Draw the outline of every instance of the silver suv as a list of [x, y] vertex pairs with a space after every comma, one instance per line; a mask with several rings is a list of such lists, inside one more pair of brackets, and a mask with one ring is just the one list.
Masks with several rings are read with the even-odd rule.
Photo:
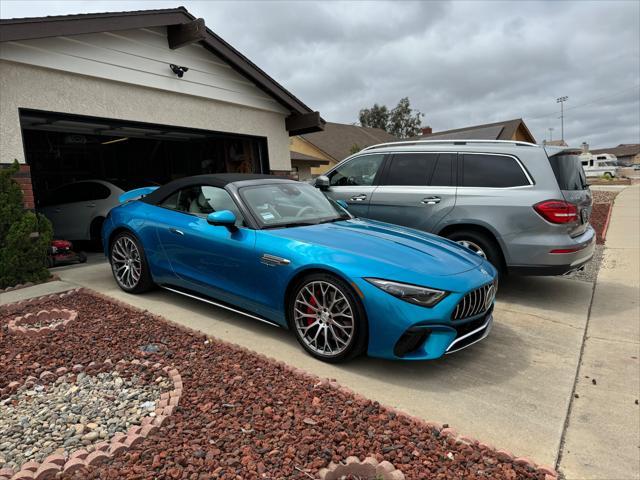
[[592, 198], [579, 157], [580, 150], [547, 148], [526, 142], [469, 140], [451, 141], [426, 141], [386, 143], [369, 147], [346, 159], [315, 181], [315, 185], [335, 200], [345, 201], [354, 215], [406, 226], [440, 235], [462, 244], [489, 260], [504, 273], [533, 275], [561, 275], [578, 269], [591, 259], [595, 245], [595, 232], [589, 224]]

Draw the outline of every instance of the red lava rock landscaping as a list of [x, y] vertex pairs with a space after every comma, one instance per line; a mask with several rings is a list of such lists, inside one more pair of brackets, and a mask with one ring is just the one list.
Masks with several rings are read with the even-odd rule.
[[596, 232], [597, 238], [597, 244], [604, 244], [606, 236], [606, 231], [612, 207], [612, 204], [608, 203], [596, 203], [598, 204], [593, 204], [591, 213], [590, 222]]
[[[110, 359], [129, 359], [131, 365], [164, 369], [182, 392], [179, 403], [171, 398], [165, 407], [172, 414], [163, 419], [161, 431], [148, 430], [147, 436], [97, 462], [75, 457], [53, 459], [52, 463], [59, 467], [47, 474], [66, 479], [300, 479], [317, 478], [331, 462], [339, 464], [372, 457], [378, 462], [390, 462], [408, 479], [532, 479], [547, 480], [557, 477], [553, 469], [536, 466], [530, 461], [462, 436], [447, 425], [426, 423], [368, 400], [331, 381], [321, 379], [249, 351], [182, 328], [143, 311], [139, 311], [87, 291], [68, 294], [0, 308], [0, 401], [30, 376], [38, 378], [46, 372], [81, 364], [95, 369]], [[54, 330], [38, 336], [8, 334], [7, 324], [17, 315], [23, 315], [34, 309], [66, 308], [78, 311], [78, 319], [61, 330]], [[153, 344], [164, 346], [157, 353], [141, 352], [140, 346]]]

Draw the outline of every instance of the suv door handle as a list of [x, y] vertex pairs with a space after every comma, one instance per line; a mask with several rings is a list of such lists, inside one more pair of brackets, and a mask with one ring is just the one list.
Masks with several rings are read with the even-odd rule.
[[351, 197], [350, 200], [356, 202], [361, 202], [367, 199], [367, 195], [363, 194], [359, 194]]
[[184, 234], [184, 232], [175, 228], [169, 228], [169, 231], [180, 236], [183, 236]]
[[96, 206], [96, 204], [94, 203], [88, 203], [90, 204], [86, 204], [86, 207], [92, 208]]
[[427, 205], [432, 205], [440, 203], [441, 200], [440, 197], [434, 196], [430, 197], [427, 197], [422, 200], [421, 203]]

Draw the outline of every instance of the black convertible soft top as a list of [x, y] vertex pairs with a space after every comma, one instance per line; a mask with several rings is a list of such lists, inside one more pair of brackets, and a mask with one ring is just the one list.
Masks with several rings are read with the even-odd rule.
[[156, 204], [164, 199], [177, 190], [191, 186], [198, 185], [207, 185], [222, 188], [231, 183], [254, 180], [271, 179], [290, 180], [283, 177], [279, 177], [265, 174], [250, 174], [228, 173], [222, 173], [220, 174], [207, 174], [185, 177], [169, 182], [142, 198], [140, 201], [151, 204]]

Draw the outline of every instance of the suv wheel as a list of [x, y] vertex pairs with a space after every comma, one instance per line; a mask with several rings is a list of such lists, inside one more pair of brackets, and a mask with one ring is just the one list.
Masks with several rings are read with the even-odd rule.
[[325, 362], [336, 363], [351, 359], [363, 353], [366, 349], [367, 331], [367, 324], [362, 304], [348, 285], [340, 279], [332, 275], [319, 273], [307, 276], [297, 284], [289, 300], [289, 318], [297, 339], [304, 349], [314, 357]]
[[497, 269], [501, 272], [504, 272], [504, 267], [501, 252], [496, 242], [487, 235], [480, 232], [470, 230], [466, 231], [462, 230], [448, 234], [447, 238], [469, 249], [480, 256], [486, 259]]

